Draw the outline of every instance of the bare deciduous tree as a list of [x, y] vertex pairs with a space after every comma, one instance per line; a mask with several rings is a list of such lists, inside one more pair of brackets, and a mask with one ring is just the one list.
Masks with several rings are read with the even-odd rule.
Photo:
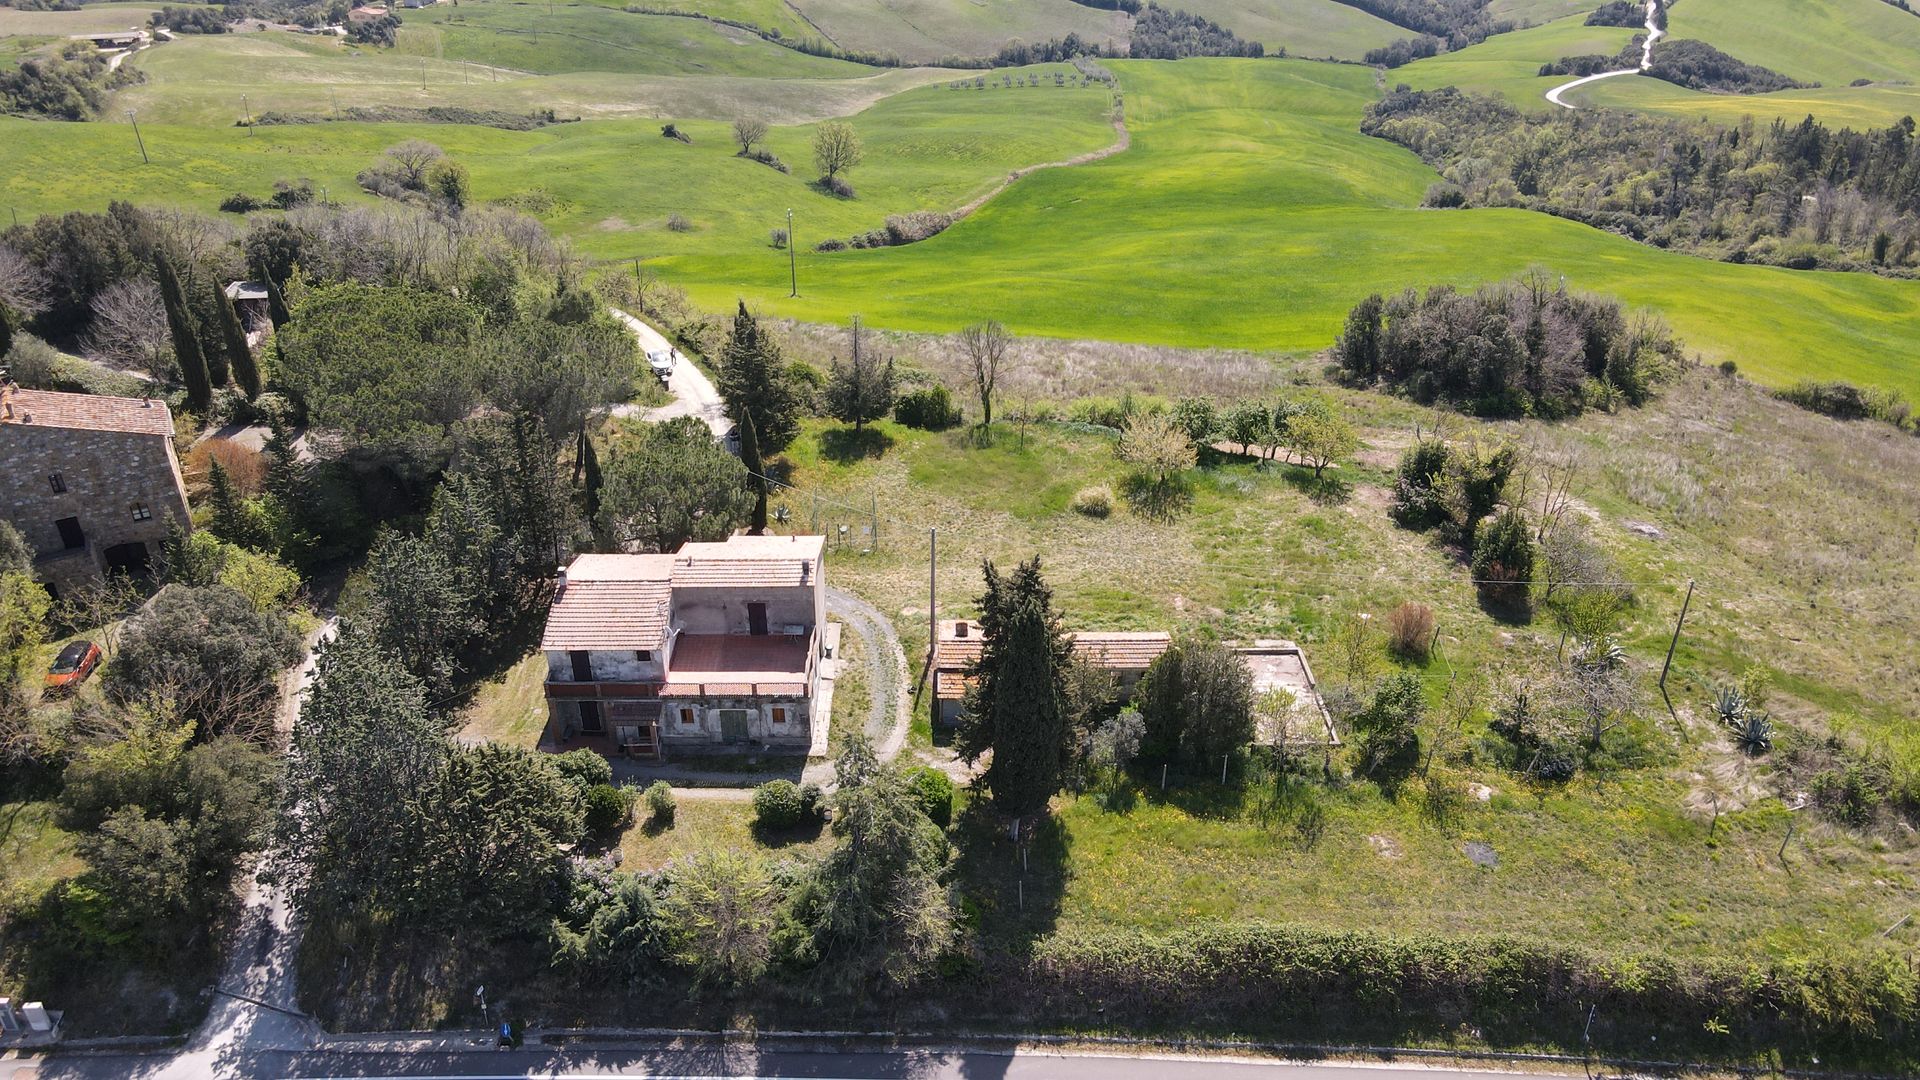
[[842, 122], [827, 122], [815, 131], [813, 148], [816, 164], [825, 178], [830, 181], [837, 178], [838, 174], [856, 166], [862, 158], [861, 146], [856, 134], [851, 126]]
[[383, 154], [401, 185], [411, 190], [424, 190], [426, 174], [429, 167], [444, 156], [444, 151], [436, 145], [425, 140], [411, 139], [389, 148]]
[[135, 278], [115, 283], [96, 296], [92, 303], [93, 321], [83, 347], [91, 358], [116, 368], [144, 372], [156, 383], [168, 383], [178, 374], [163, 303], [158, 289], [150, 280]]
[[740, 147], [740, 154], [745, 155], [750, 154], [754, 145], [765, 138], [769, 126], [763, 121], [744, 117], [734, 120], [732, 127], [733, 137]]
[[961, 347], [967, 358], [982, 412], [981, 431], [989, 431], [992, 420], [992, 402], [1002, 368], [1006, 365], [1011, 338], [1004, 327], [996, 321], [989, 320], [966, 327], [959, 335]]
[[0, 304], [20, 318], [30, 318], [44, 309], [49, 299], [46, 282], [40, 270], [34, 263], [12, 247], [0, 244]]

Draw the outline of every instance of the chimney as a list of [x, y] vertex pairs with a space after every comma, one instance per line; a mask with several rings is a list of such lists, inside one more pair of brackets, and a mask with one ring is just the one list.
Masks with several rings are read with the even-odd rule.
[[955, 625], [955, 637], [961, 639], [967, 638], [969, 629], [967, 620], [956, 620]]

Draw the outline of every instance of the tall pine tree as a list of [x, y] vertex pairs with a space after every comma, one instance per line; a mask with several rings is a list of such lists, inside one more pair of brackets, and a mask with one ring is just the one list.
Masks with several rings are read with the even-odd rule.
[[750, 417], [762, 456], [776, 454], [785, 449], [798, 434], [799, 400], [776, 345], [748, 312], [742, 300], [721, 359], [718, 388], [726, 402], [729, 418], [744, 430]]
[[1018, 818], [1044, 812], [1049, 799], [1060, 789], [1064, 775], [1069, 727], [1063, 687], [1071, 654], [1036, 556], [1004, 577], [990, 561], [982, 566], [987, 589], [978, 601], [983, 652], [969, 674], [973, 676], [965, 716], [956, 737], [956, 751], [970, 764], [991, 752], [991, 761], [980, 779], [998, 811]]
[[155, 269], [169, 330], [176, 358], [187, 393], [188, 410], [204, 413], [210, 404], [212, 388], [205, 359], [198, 339], [194, 332], [181, 284], [169, 258], [164, 253], [155, 253]]
[[213, 282], [214, 301], [220, 316], [222, 343], [234, 382], [250, 401], [260, 393], [260, 378], [246, 334], [231, 300], [215, 278]]

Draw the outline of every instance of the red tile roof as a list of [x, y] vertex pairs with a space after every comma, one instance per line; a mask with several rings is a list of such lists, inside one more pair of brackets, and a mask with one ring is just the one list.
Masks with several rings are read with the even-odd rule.
[[0, 424], [120, 432], [136, 434], [171, 436], [174, 431], [173, 420], [166, 404], [160, 400], [14, 389], [6, 393], [10, 409], [0, 409]]
[[1116, 671], [1145, 670], [1171, 646], [1171, 635], [1164, 632], [1076, 632], [1068, 635], [1075, 653], [1082, 658]]
[[550, 609], [541, 644], [542, 650], [655, 649], [663, 645], [669, 618], [671, 555], [581, 555], [572, 562]]
[[755, 588], [810, 587], [818, 582], [825, 538], [817, 536], [736, 536], [719, 543], [687, 543], [675, 554], [589, 554], [579, 556], [566, 568], [564, 582], [552, 603], [541, 647], [548, 650], [656, 649], [664, 644], [671, 617], [672, 593], [675, 588]]
[[[1143, 671], [1171, 646], [1171, 635], [1164, 632], [1075, 632], [1067, 635], [1074, 654], [1079, 658], [1117, 672]], [[965, 669], [980, 658], [984, 643], [977, 623], [968, 622], [969, 634], [964, 638], [957, 637], [956, 622], [940, 623], [940, 636], [935, 649], [935, 697], [942, 700], [956, 700], [963, 697], [969, 680], [964, 676]]]

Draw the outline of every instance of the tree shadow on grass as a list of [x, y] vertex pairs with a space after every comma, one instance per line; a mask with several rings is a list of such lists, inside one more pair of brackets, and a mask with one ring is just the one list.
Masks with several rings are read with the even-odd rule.
[[1288, 484], [1305, 495], [1316, 504], [1326, 506], [1342, 504], [1350, 498], [1354, 485], [1349, 481], [1337, 475], [1322, 474], [1316, 477], [1310, 468], [1294, 466], [1285, 469], [1283, 477]]
[[1482, 611], [1500, 623], [1513, 626], [1526, 626], [1533, 622], [1534, 612], [1530, 598], [1530, 589], [1526, 584], [1503, 585], [1480, 585], [1477, 589], [1477, 601]]
[[1010, 837], [1007, 818], [992, 810], [984, 798], [970, 798], [956, 821], [952, 836], [957, 849], [956, 879], [963, 896], [963, 908], [977, 920], [982, 938], [1018, 949], [1053, 931], [1059, 917], [1069, 872], [1070, 834], [1053, 814], [1043, 815], [1029, 827], [1024, 843]]
[[837, 464], [849, 464], [865, 459], [882, 457], [894, 444], [893, 436], [876, 428], [855, 429], [842, 427], [823, 432], [820, 437], [820, 452], [823, 457]]
[[1186, 476], [1172, 476], [1162, 479], [1136, 472], [1121, 483], [1122, 495], [1136, 514], [1149, 520], [1162, 523], [1172, 522], [1191, 507], [1194, 497], [1192, 482]]
[[752, 834], [757, 842], [769, 848], [776, 849], [799, 844], [807, 844], [818, 840], [824, 830], [824, 820], [817, 820], [783, 828], [766, 827], [756, 821], [751, 827]]

